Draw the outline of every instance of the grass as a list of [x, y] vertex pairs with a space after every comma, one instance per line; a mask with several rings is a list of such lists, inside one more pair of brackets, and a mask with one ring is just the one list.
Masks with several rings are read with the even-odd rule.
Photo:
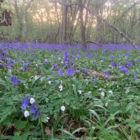
[[[50, 45], [42, 43], [38, 44], [32, 42], [29, 47], [26, 43], [16, 43], [2, 43], [0, 48], [4, 51], [0, 54], [1, 64], [5, 64], [6, 66], [0, 69], [0, 130], [1, 139], [33, 139], [54, 140], [60, 139], [71, 140], [69, 139], [90, 140], [139, 140], [140, 134], [139, 120], [140, 89], [139, 85], [140, 81], [140, 55], [138, 50], [133, 50], [130, 45], [106, 45], [101, 49], [97, 48], [94, 44], [90, 45], [86, 50], [79, 45], [72, 46], [60, 45]], [[25, 109], [21, 109], [24, 97], [28, 97], [28, 105]], [[31, 112], [32, 105], [30, 102], [31, 97], [35, 99], [34, 107], [37, 112], [35, 115], [35, 111]], [[29, 117], [24, 116], [25, 111], [29, 111]], [[5, 56], [5, 49], [10, 54]], [[13, 75], [16, 78], [12, 80]], [[62, 106], [64, 106], [62, 111]]]

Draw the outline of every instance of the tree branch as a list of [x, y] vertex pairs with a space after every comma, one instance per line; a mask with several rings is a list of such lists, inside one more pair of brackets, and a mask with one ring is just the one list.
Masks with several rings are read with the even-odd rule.
[[123, 13], [113, 24], [116, 24], [126, 13], [138, 4], [140, 3], [140, 1], [138, 1], [136, 2], [125, 11]]
[[136, 50], [137, 48], [137, 46], [136, 46], [134, 41], [132, 40], [124, 33], [117, 27], [105, 19], [101, 16], [96, 13], [88, 8], [84, 6], [83, 6], [86, 10], [93, 14], [98, 18], [104, 22], [108, 25], [115, 30], [129, 42]]

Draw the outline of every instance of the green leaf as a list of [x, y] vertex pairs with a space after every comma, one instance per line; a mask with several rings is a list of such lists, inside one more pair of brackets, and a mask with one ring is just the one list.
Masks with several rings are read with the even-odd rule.
[[25, 127], [27, 123], [27, 121], [18, 120], [15, 124], [15, 128], [19, 130], [25, 128]]

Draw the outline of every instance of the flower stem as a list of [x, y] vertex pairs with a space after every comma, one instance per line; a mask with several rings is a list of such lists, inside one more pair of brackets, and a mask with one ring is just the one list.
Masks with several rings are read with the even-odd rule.
[[39, 115], [39, 119], [41, 128], [43, 140], [45, 140], [45, 137], [43, 127], [41, 116], [42, 115]]

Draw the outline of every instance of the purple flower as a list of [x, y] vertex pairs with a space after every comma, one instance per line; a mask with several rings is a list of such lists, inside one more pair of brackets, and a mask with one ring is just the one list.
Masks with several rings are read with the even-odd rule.
[[127, 70], [125, 71], [128, 76], [130, 74], [129, 70]]
[[37, 114], [39, 114], [39, 109], [36, 109], [33, 103], [31, 106], [31, 108], [30, 112], [35, 114], [31, 117], [36, 118]]
[[11, 69], [11, 63], [10, 58], [7, 63], [9, 69], [10, 67]]
[[72, 67], [67, 69], [67, 75], [70, 76], [74, 74], [75, 73], [73, 65]]
[[78, 54], [77, 53], [77, 58], [81, 58], [82, 57]]
[[108, 78], [109, 78], [109, 74], [106, 70], [105, 73], [107, 77]]
[[64, 59], [62, 60], [64, 61], [68, 61], [67, 51], [66, 50], [63, 54]]
[[121, 65], [123, 66], [119, 66], [119, 69], [126, 72], [127, 75], [130, 74], [129, 70], [127, 69], [125, 65]]
[[35, 59], [36, 57], [34, 54], [33, 58]]
[[15, 85], [21, 84], [21, 81], [17, 79], [17, 77], [16, 76], [12, 76], [10, 79], [13, 83]]
[[61, 68], [59, 68], [59, 72], [60, 76], [63, 76], [63, 72]]
[[29, 106], [28, 103], [29, 102], [28, 97], [26, 97], [22, 100], [21, 104], [22, 103], [21, 109], [27, 109], [25, 108]]
[[34, 103], [33, 105], [32, 103], [30, 112], [33, 113], [34, 113], [36, 109], [35, 108]]
[[126, 71], [127, 69], [125, 65], [121, 65], [120, 67], [119, 65], [119, 69], [123, 71]]
[[138, 63], [140, 61], [140, 57], [138, 57]]
[[110, 56], [108, 57], [112, 59], [116, 58], [112, 55]]
[[47, 61], [45, 59], [44, 64], [47, 64]]
[[83, 71], [85, 73], [89, 71], [87, 68], [84, 68]]
[[25, 72], [26, 67], [25, 64], [23, 64], [22, 68]]
[[117, 66], [116, 62], [112, 61], [111, 64], [113, 67], [117, 67]]
[[135, 81], [137, 78], [137, 74], [135, 74], [133, 78]]
[[126, 64], [129, 68], [130, 67], [134, 64], [131, 62], [126, 62]]

